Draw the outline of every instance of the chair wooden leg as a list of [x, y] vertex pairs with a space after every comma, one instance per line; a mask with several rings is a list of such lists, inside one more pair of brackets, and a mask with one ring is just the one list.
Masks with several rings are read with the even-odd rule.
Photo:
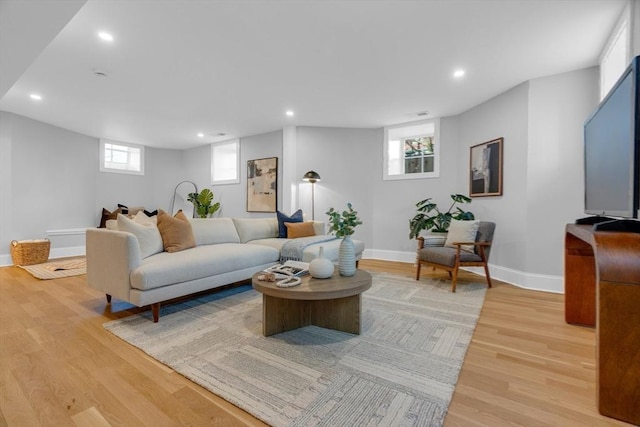
[[156, 324], [159, 320], [160, 303], [155, 303], [151, 305], [152, 309], [153, 319], [154, 324], [155, 322]]
[[419, 280], [421, 271], [421, 264], [418, 260], [417, 262], [416, 271], [416, 280]]
[[[453, 269], [452, 282], [452, 292], [454, 293], [456, 292], [456, 288], [458, 273], [458, 266], [457, 266]], [[451, 270], [450, 273], [451, 275]]]
[[110, 294], [105, 294], [106, 296], [107, 303], [111, 303], [112, 297]]
[[484, 268], [488, 285], [489, 289], [490, 288], [492, 287], [491, 278], [489, 272], [488, 266], [486, 262], [484, 264]]

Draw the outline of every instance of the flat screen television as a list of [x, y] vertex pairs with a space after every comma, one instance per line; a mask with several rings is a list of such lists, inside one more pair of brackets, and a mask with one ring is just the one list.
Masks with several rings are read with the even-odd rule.
[[637, 56], [584, 124], [585, 164], [585, 214], [627, 219], [638, 219], [638, 212], [640, 204], [640, 120], [638, 116], [640, 112], [640, 56]]

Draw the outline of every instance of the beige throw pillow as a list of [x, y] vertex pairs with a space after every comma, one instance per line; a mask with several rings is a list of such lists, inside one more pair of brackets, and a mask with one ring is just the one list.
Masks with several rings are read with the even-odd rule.
[[296, 238], [314, 236], [316, 235], [314, 227], [313, 222], [283, 222], [287, 230], [287, 238], [293, 239]]
[[150, 217], [146, 215], [143, 211], [138, 211], [133, 218], [133, 220], [137, 223], [144, 225], [148, 225], [157, 226], [157, 216], [152, 216]]
[[[452, 220], [448, 231], [447, 238], [445, 242], [445, 246], [454, 247], [453, 243], [458, 242], [475, 242], [476, 236], [480, 221], [466, 221]], [[474, 252], [474, 245], [462, 245], [460, 249], [469, 252]]]
[[141, 258], [146, 258], [152, 255], [163, 251], [163, 242], [158, 228], [153, 224], [141, 224], [128, 218], [122, 214], [118, 214], [117, 219], [117, 230], [128, 232], [136, 236], [140, 249]]
[[157, 226], [161, 236], [165, 252], [176, 252], [191, 248], [196, 246], [194, 237], [191, 225], [188, 219], [180, 209], [172, 218], [167, 212], [159, 210], [157, 221]]

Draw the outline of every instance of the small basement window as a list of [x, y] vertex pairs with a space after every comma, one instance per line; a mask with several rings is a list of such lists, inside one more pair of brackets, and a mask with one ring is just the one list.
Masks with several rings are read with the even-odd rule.
[[141, 175], [144, 175], [144, 146], [132, 144], [101, 139], [100, 142], [100, 172], [106, 172]]
[[239, 152], [240, 148], [239, 139], [232, 140], [211, 144], [211, 181], [212, 185], [229, 184], [240, 183], [240, 154]]
[[434, 178], [439, 176], [439, 119], [430, 119], [430, 120], [386, 127], [384, 131], [384, 170], [383, 179], [388, 180], [425, 178]]

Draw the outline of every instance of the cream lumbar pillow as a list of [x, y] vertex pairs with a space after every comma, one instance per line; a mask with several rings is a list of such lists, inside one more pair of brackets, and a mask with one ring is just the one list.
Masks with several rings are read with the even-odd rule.
[[146, 258], [157, 253], [163, 252], [163, 242], [158, 228], [153, 224], [142, 224], [126, 217], [124, 214], [118, 214], [117, 219], [117, 226], [118, 230], [128, 232], [136, 236], [140, 248], [141, 258]]
[[157, 222], [157, 226], [162, 237], [162, 243], [166, 252], [176, 252], [195, 247], [196, 245], [191, 224], [185, 214], [180, 210], [173, 217], [164, 211], [159, 210]]
[[[475, 242], [476, 237], [480, 221], [461, 221], [455, 219], [451, 221], [448, 232], [446, 241], [444, 246], [455, 247], [453, 243], [460, 242]], [[474, 252], [474, 245], [461, 245], [461, 250], [469, 252]]]

